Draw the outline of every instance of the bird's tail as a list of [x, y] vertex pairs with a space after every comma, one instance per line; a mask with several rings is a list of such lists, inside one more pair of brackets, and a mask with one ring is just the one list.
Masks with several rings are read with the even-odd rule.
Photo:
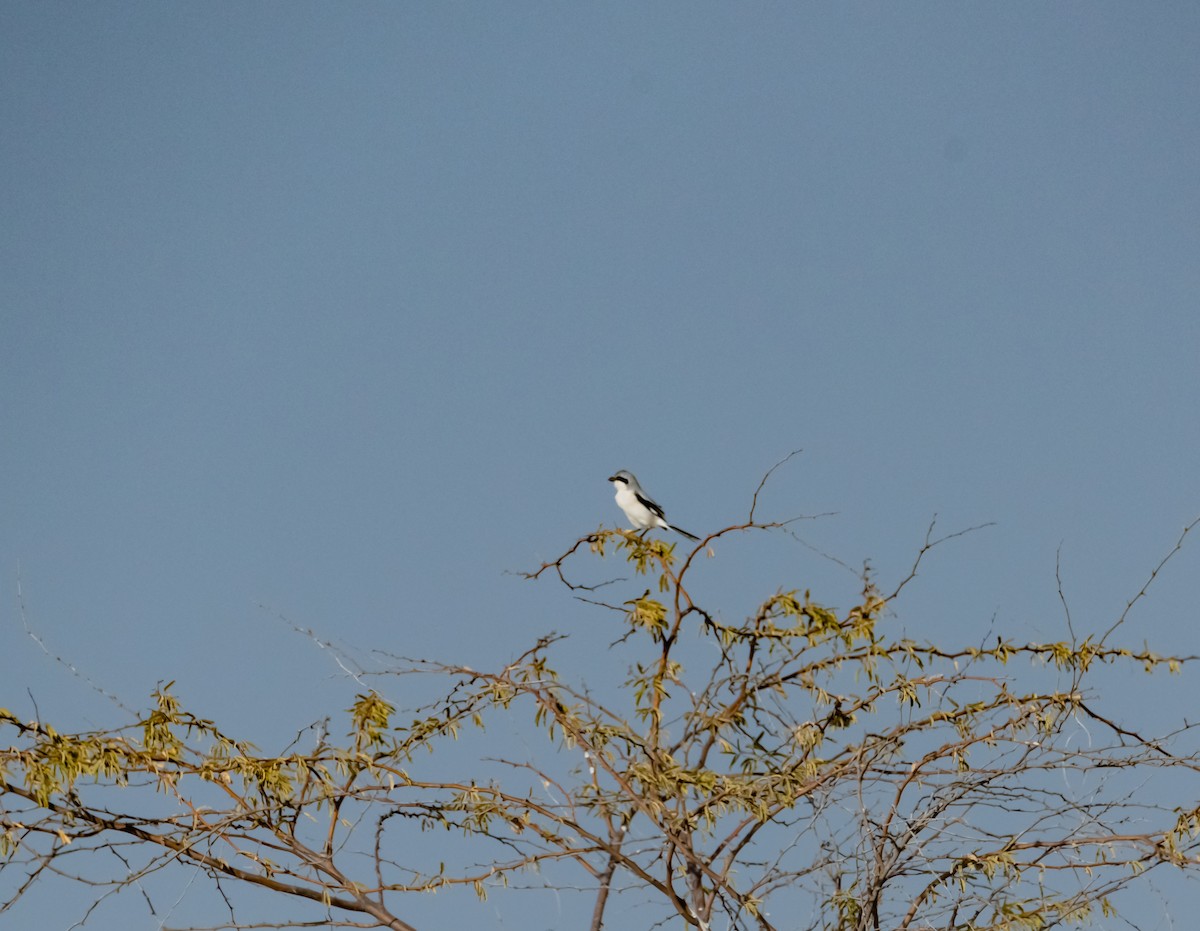
[[669, 525], [671, 530], [693, 540], [698, 542], [700, 538], [693, 534], [674, 525]]

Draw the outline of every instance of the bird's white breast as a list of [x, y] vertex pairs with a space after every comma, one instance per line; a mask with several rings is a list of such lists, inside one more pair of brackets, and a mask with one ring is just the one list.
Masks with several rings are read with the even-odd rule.
[[639, 529], [646, 529], [654, 526], [654, 515], [638, 501], [634, 492], [626, 485], [622, 483], [617, 489], [615, 496], [615, 501], [633, 525]]

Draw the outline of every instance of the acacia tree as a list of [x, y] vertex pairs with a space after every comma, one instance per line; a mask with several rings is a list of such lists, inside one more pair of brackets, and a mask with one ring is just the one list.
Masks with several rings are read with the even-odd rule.
[[[691, 594], [708, 555], [743, 534], [777, 532], [785, 525], [756, 520], [757, 491], [746, 521], [715, 532], [687, 553], [644, 535], [600, 528], [527, 576], [562, 584], [570, 596], [623, 619], [625, 633], [590, 670], [590, 686], [558, 675], [554, 661], [562, 639], [551, 634], [496, 670], [401, 660], [376, 671], [380, 685], [357, 695], [341, 742], [320, 730], [309, 748], [269, 756], [184, 709], [166, 685], [144, 718], [122, 729], [68, 734], [0, 710], [9, 748], [0, 752], [0, 914], [43, 879], [73, 875], [97, 889], [94, 908], [116, 893], [143, 894], [152, 873], [186, 867], [205, 875], [229, 905], [217, 927], [249, 927], [235, 906], [237, 886], [253, 886], [312, 905], [313, 915], [269, 923], [412, 929], [408, 894], [465, 885], [481, 896], [506, 884], [580, 889], [593, 898], [591, 929], [599, 931], [615, 894], [634, 898], [654, 916], [702, 929], [1036, 929], [1086, 921], [1095, 909], [1113, 910], [1113, 895], [1156, 869], [1197, 869], [1197, 755], [1186, 723], [1147, 736], [1120, 721], [1092, 686], [1097, 668], [1118, 664], [1175, 672], [1190, 660], [1112, 645], [1125, 613], [1103, 634], [1050, 643], [931, 644], [893, 635], [889, 613], [937, 540], [928, 535], [907, 577], [886, 594], [866, 572], [856, 605], [836, 612], [799, 588], [774, 594], [746, 609], [703, 604]], [[449, 775], [439, 761], [447, 741], [481, 734], [491, 722], [516, 716], [550, 738], [522, 755], [493, 756], [487, 740]], [[387, 676], [421, 671], [441, 686], [434, 701], [399, 711], [385, 697]], [[610, 585], [582, 584], [575, 569], [615, 556], [631, 564], [636, 579]], [[420, 839], [446, 828], [456, 842], [450, 857], [422, 855]], [[1179, 803], [1144, 786], [1155, 778], [1176, 790]]]

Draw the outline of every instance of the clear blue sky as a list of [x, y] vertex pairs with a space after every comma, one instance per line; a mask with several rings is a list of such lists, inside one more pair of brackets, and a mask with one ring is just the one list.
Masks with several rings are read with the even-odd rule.
[[[169, 679], [189, 706], [272, 747], [312, 720], [347, 706], [357, 686], [276, 615], [358, 647], [481, 664], [511, 656], [547, 630], [571, 631], [581, 652], [607, 642], [606, 618], [514, 576], [618, 515], [606, 476], [631, 468], [680, 525], [699, 533], [742, 518], [761, 473], [793, 448], [804, 449], [767, 490], [767, 516], [837, 513], [801, 526], [805, 541], [854, 565], [870, 557], [884, 583], [903, 576], [935, 512], [945, 530], [998, 523], [945, 549], [892, 620], [916, 636], [982, 638], [991, 628], [1042, 641], [1064, 635], [1053, 575], [1057, 548], [1078, 628], [1105, 629], [1200, 506], [1200, 54], [1200, 8], [1193, 3], [813, 4], [109, 4], [6, 2], [0, 16], [0, 705], [82, 726], [120, 721], [122, 713], [50, 659], [24, 631], [16, 597], [45, 646], [133, 707]], [[716, 607], [736, 615], [780, 587], [808, 587], [830, 604], [848, 603], [855, 579], [796, 543], [774, 540], [726, 559], [761, 560], [758, 571], [722, 575], [720, 550], [712, 562]], [[1200, 654], [1193, 593], [1200, 559], [1193, 544], [1129, 624], [1129, 641]], [[475, 919], [523, 927], [522, 904], [495, 899]], [[422, 898], [407, 919], [443, 927], [445, 902]]]

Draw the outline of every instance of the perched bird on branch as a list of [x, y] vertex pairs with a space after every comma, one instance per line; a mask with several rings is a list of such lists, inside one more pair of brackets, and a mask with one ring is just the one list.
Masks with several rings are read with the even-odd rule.
[[662, 507], [646, 494], [633, 474], [626, 470], [620, 470], [607, 479], [616, 488], [615, 501], [636, 530], [646, 530], [654, 528], [661, 528], [674, 531], [693, 540], [700, 540], [697, 536], [667, 522]]

